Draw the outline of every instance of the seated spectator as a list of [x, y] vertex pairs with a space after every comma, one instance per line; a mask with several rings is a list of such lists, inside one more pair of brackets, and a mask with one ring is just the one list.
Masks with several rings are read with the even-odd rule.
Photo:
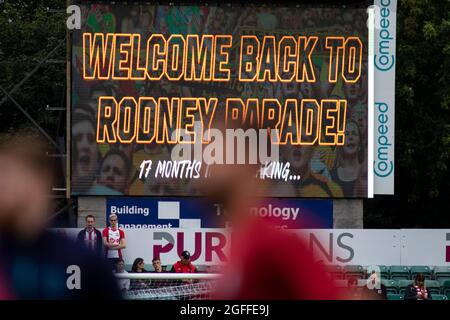
[[[140, 258], [136, 258], [133, 263], [131, 271], [131, 273], [145, 273], [149, 272], [145, 269], [145, 264], [144, 259]], [[149, 280], [139, 279], [135, 279], [131, 280], [131, 289], [141, 289], [145, 287], [149, 284]]]
[[366, 282], [362, 284], [361, 283], [358, 289], [359, 291], [359, 295], [358, 299], [363, 300], [387, 300], [386, 288], [381, 282], [374, 270], [367, 280], [358, 280], [355, 278], [357, 282], [362, 281]]
[[385, 285], [381, 282], [381, 280], [378, 275], [375, 271], [372, 271], [372, 272], [368, 279], [367, 280], [367, 284], [363, 288], [363, 299], [370, 300], [387, 300], [387, 293]]
[[350, 277], [348, 280], [347, 285], [348, 295], [349, 299], [360, 299], [361, 297], [361, 290], [358, 290], [358, 279], [355, 277]]
[[158, 258], [154, 258], [152, 261], [152, 266], [153, 264], [154, 271], [151, 271], [151, 273], [162, 273], [163, 271], [163, 269], [161, 264], [161, 260]]
[[183, 251], [183, 252], [180, 257], [180, 260], [173, 265], [171, 271], [173, 273], [196, 273], [197, 271], [196, 267], [191, 263], [190, 258], [190, 253], [187, 251]]
[[140, 258], [136, 258], [133, 263], [131, 271], [133, 273], [146, 273], [149, 272], [145, 270], [145, 264], [144, 259]]
[[[164, 273], [166, 272], [162, 267], [160, 258], [154, 258], [152, 261], [153, 268], [154, 270], [150, 272], [152, 273]], [[155, 279], [151, 281], [152, 288], [153, 287], [162, 287], [167, 285], [170, 283], [163, 279]]]
[[[119, 288], [121, 291], [125, 291], [130, 289], [130, 279], [126, 279], [120, 278], [122, 279], [118, 279], [118, 284]], [[125, 264], [123, 259], [119, 259], [116, 264], [115, 273], [128, 273], [125, 269]]]
[[415, 279], [414, 283], [410, 285], [406, 288], [405, 293], [404, 299], [407, 300], [432, 300], [431, 294], [428, 291], [425, 287], [425, 278], [423, 274], [422, 273], [418, 273], [415, 278]]

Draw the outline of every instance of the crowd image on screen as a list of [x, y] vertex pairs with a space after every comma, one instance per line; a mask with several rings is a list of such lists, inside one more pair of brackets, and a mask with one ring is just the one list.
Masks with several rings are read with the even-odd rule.
[[356, 193], [358, 189], [364, 185], [361, 181], [362, 177], [361, 172], [363, 164], [363, 149], [360, 132], [357, 123], [350, 119], [347, 121], [346, 130], [346, 137], [347, 143], [343, 146], [337, 146], [335, 162], [331, 172], [332, 180], [340, 185], [344, 193], [352, 195]]
[[112, 189], [124, 194], [129, 185], [129, 178], [131, 165], [129, 159], [126, 154], [119, 150], [115, 149], [111, 149], [104, 157], [100, 166], [98, 177], [98, 184]]
[[[286, 99], [296, 98], [301, 99], [347, 99], [346, 138], [343, 146], [326, 146], [320, 145], [306, 146], [288, 145], [282, 155], [281, 161], [292, 161], [293, 174], [300, 169], [306, 175], [294, 184], [281, 180], [274, 187], [279, 196], [332, 197], [365, 197], [367, 193], [367, 97], [367, 61], [363, 59], [361, 77], [357, 83], [347, 83], [340, 79], [335, 83], [328, 83], [326, 74], [329, 67], [329, 57], [320, 45], [312, 59], [317, 81], [313, 83], [301, 82], [238, 82], [236, 74], [232, 72], [230, 83], [195, 83], [170, 81], [164, 78], [159, 81], [129, 80], [82, 81], [82, 32], [119, 32], [139, 33], [144, 40], [152, 33], [159, 33], [168, 36], [172, 34], [232, 34], [236, 40], [240, 35], [253, 34], [259, 36], [274, 35], [278, 38], [284, 35], [313, 35], [321, 37], [331, 32], [345, 36], [360, 36], [364, 49], [367, 41], [366, 14], [364, 10], [310, 7], [306, 8], [226, 7], [173, 6], [137, 4], [124, 6], [118, 5], [90, 5], [82, 6], [83, 23], [81, 33], [74, 34], [73, 67], [73, 78], [76, 85], [72, 93], [73, 109], [74, 160], [72, 165], [74, 192], [82, 194], [104, 194], [157, 195], [167, 191], [176, 196], [188, 196], [194, 188], [190, 180], [185, 178], [162, 180], [159, 186], [139, 176], [140, 166], [143, 160], [161, 161], [170, 159], [173, 146], [168, 144], [162, 145], [154, 143], [128, 145], [97, 143], [95, 138], [99, 97], [113, 95], [118, 101], [124, 96], [176, 97], [216, 97], [220, 100], [215, 115], [224, 114], [224, 100], [229, 97], [254, 98], [277, 98], [283, 106]], [[239, 56], [237, 50], [230, 55], [229, 68], [237, 69]], [[113, 182], [110, 172], [121, 171]], [[110, 150], [118, 150], [124, 154], [111, 156]], [[145, 65], [144, 54], [140, 54], [141, 63]], [[201, 115], [197, 113], [193, 116], [199, 121]], [[149, 117], [152, 122], [156, 119], [154, 114]], [[256, 195], [260, 196], [262, 191], [255, 190]]]
[[91, 187], [93, 186], [101, 156], [95, 139], [96, 133], [96, 126], [93, 119], [87, 114], [78, 112], [73, 115], [72, 132], [74, 142], [73, 154], [74, 164], [72, 174], [74, 188], [74, 192], [80, 192], [78, 193], [88, 192]]

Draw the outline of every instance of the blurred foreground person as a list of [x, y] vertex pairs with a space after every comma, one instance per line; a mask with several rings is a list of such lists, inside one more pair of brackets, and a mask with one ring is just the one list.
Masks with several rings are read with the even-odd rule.
[[[250, 196], [257, 190], [273, 190], [269, 179], [259, 179], [257, 175], [261, 164], [215, 164], [211, 168], [209, 177], [198, 186], [211, 202], [222, 204], [226, 212], [226, 218], [232, 225], [232, 233], [228, 264], [224, 268], [224, 275], [219, 283], [215, 298], [222, 299], [241, 299], [245, 300], [262, 299], [270, 300], [279, 299], [311, 299], [322, 300], [339, 298], [337, 291], [330, 280], [324, 274], [323, 267], [316, 263], [304, 243], [294, 234], [277, 228], [275, 224], [267, 219], [256, 217], [250, 214], [250, 208], [258, 206], [259, 200]], [[249, 149], [247, 140], [246, 159], [247, 163], [249, 158]], [[223, 155], [227, 152], [236, 152], [232, 150], [224, 150]], [[229, 134], [222, 126], [222, 132]], [[221, 128], [219, 123], [213, 128]]]
[[214, 185], [222, 188], [216, 193], [227, 212], [227, 217], [232, 225], [232, 238], [228, 264], [224, 269], [225, 274], [217, 293], [217, 298], [232, 299], [265, 299], [269, 300], [278, 299], [306, 299], [317, 300], [340, 299], [337, 291], [330, 280], [325, 276], [322, 266], [316, 263], [305, 245], [296, 235], [276, 227], [271, 221], [248, 214], [249, 208], [257, 206], [257, 200], [249, 197], [248, 193], [252, 188], [252, 184], [261, 182], [254, 178], [254, 172], [249, 167], [244, 166], [224, 170], [225, 176], [220, 173], [214, 178]]
[[121, 298], [115, 280], [104, 261], [87, 248], [47, 230], [48, 218], [54, 209], [50, 197], [54, 180], [55, 163], [45, 153], [51, 150], [43, 138], [33, 129], [23, 129], [12, 133], [0, 134], [0, 299], [54, 299]]

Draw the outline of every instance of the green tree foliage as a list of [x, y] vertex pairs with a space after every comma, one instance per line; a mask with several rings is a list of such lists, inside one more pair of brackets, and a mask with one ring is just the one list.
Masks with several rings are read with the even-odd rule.
[[384, 228], [417, 227], [450, 227], [450, 177], [449, 173], [450, 125], [450, 0], [399, 0], [397, 16], [397, 55], [396, 78], [396, 152], [395, 196], [378, 197], [365, 201], [365, 227]]
[[[63, 0], [40, 0], [36, 1], [18, 0], [4, 0], [0, 5], [0, 85], [8, 92], [28, 74], [50, 52], [65, 38], [66, 33], [65, 22], [66, 17], [65, 8], [67, 3]], [[65, 60], [66, 46], [64, 42], [50, 59], [59, 60], [54, 63], [45, 62], [12, 96], [51, 136], [55, 136], [59, 123], [59, 112], [45, 111], [47, 104], [51, 107], [59, 107], [64, 106], [65, 80], [65, 72], [66, 64], [60, 62]], [[17, 108], [9, 98], [0, 108], [0, 132], [22, 125], [32, 125]], [[0, 101], [5, 97], [4, 93], [0, 91]], [[62, 12], [50, 12], [56, 9], [63, 10]]]
[[[9, 92], [31, 72], [59, 43], [63, 42], [61, 46], [48, 58], [53, 60], [42, 63], [39, 67], [18, 90], [11, 94], [12, 98], [64, 149], [64, 144], [61, 138], [65, 132], [65, 111], [46, 111], [46, 106], [55, 107], [65, 107], [66, 69], [66, 44], [64, 40], [66, 35], [66, 0], [0, 0], [0, 87]], [[35, 126], [32, 122], [22, 113], [11, 99], [7, 99], [0, 107], [0, 132], [11, 131], [23, 126]], [[53, 226], [73, 226], [69, 219], [72, 215], [67, 210], [56, 218], [52, 220]], [[61, 158], [60, 165], [56, 169], [60, 178], [54, 185], [61, 188], [65, 184], [63, 169], [65, 159]], [[55, 199], [55, 208], [62, 208], [68, 203], [65, 199]], [[4, 100], [5, 95], [0, 89], [0, 101]]]

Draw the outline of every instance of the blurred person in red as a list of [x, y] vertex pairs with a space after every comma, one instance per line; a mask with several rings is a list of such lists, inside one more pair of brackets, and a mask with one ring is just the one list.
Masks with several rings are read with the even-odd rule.
[[121, 298], [116, 283], [105, 262], [88, 249], [47, 229], [49, 218], [55, 207], [50, 197], [55, 179], [55, 164], [46, 152], [53, 153], [42, 136], [33, 129], [26, 128], [9, 133], [0, 134], [0, 299], [56, 299]]
[[[295, 235], [285, 230], [280, 229], [267, 219], [251, 216], [246, 213], [248, 205], [233, 197], [228, 200], [228, 211], [234, 207], [234, 213], [235, 217], [231, 218], [233, 230], [229, 264], [225, 269], [225, 275], [218, 293], [219, 297], [230, 299], [265, 299], [269, 300], [276, 299], [310, 299], [315, 300], [338, 299], [339, 295], [330, 280], [326, 278], [322, 266], [314, 262], [314, 258], [308, 250], [306, 245]], [[240, 196], [243, 194], [241, 189]]]
[[[232, 228], [231, 246], [229, 254], [229, 262], [224, 268], [224, 275], [218, 286], [216, 298], [223, 299], [264, 299], [268, 300], [279, 299], [339, 299], [340, 296], [330, 280], [326, 278], [323, 267], [315, 262], [314, 258], [305, 245], [295, 234], [279, 229], [270, 220], [249, 214], [249, 208], [258, 206], [259, 199], [253, 197], [258, 189], [260, 194], [270, 194], [271, 183], [269, 179], [259, 179], [257, 174], [261, 164], [215, 164], [210, 176], [199, 186], [212, 202], [222, 204], [227, 214], [226, 219], [231, 222]], [[243, 125], [239, 123], [234, 126], [244, 130], [257, 129], [253, 124]], [[212, 127], [221, 130], [223, 135], [228, 133], [221, 123], [217, 123]], [[249, 159], [250, 143], [246, 140], [246, 160]], [[233, 151], [236, 156], [236, 150], [223, 150], [223, 154]], [[227, 130], [234, 127], [228, 124]]]

